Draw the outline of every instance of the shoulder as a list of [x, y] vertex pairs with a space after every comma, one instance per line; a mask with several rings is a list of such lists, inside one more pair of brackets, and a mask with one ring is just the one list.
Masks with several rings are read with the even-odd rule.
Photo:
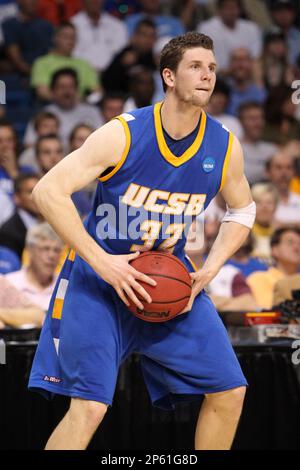
[[72, 17], [71, 17], [70, 21], [76, 26], [79, 26], [84, 25], [88, 23], [88, 19], [86, 14], [82, 11], [80, 12], [79, 12]]
[[8, 18], [2, 22], [2, 29], [6, 40], [7, 42], [8, 37], [17, 33], [21, 27], [19, 19], [14, 17], [10, 17]]
[[22, 269], [21, 270], [6, 274], [5, 277], [6, 280], [11, 283], [15, 285], [16, 283], [23, 282], [25, 278], [25, 271], [26, 270]]
[[48, 21], [42, 18], [36, 18], [33, 24], [37, 27], [49, 30], [52, 32], [54, 29], [53, 25]]
[[52, 54], [48, 54], [37, 58], [33, 63], [33, 68], [39, 67], [46, 66], [50, 63], [53, 63], [54, 59], [55, 60]]
[[199, 32], [200, 31], [203, 29], [207, 30], [209, 29], [213, 29], [221, 26], [221, 22], [219, 18], [215, 16], [209, 19], [199, 23], [197, 28]]
[[273, 272], [275, 268], [269, 268], [268, 270], [264, 271], [255, 271], [247, 277], [247, 282], [249, 282], [251, 284], [258, 284], [261, 282], [263, 282], [272, 277], [273, 277]]
[[143, 14], [139, 13], [134, 13], [136, 14], [131, 14], [127, 16], [125, 20], [126, 24], [131, 25], [135, 24], [143, 18]]
[[119, 117], [123, 119], [127, 122], [129, 123], [138, 122], [138, 125], [141, 125], [147, 118], [151, 118], [153, 115], [154, 107], [153, 105], [145, 107], [136, 109], [125, 112], [119, 116]]
[[261, 31], [260, 30], [259, 27], [253, 22], [252, 21], [240, 18], [238, 21], [238, 24], [239, 28], [244, 30], [245, 31], [256, 33]]
[[121, 29], [125, 29], [125, 26], [123, 22], [117, 18], [108, 13], [103, 13], [102, 16], [102, 20], [103, 24], [108, 25], [112, 27]]
[[5, 28], [10, 27], [18, 27], [20, 24], [20, 22], [18, 18], [13, 16], [11, 17], [9, 17], [3, 21], [2, 26], [3, 27]]
[[211, 114], [206, 113], [206, 116], [207, 124], [211, 126], [216, 129], [218, 129], [226, 133], [229, 133], [230, 131], [222, 122], [215, 118], [210, 115]]

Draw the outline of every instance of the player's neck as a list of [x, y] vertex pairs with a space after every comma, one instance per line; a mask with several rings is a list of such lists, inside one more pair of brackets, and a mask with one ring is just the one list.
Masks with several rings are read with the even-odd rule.
[[161, 115], [162, 125], [165, 130], [169, 136], [175, 139], [180, 139], [190, 134], [197, 127], [202, 109], [198, 107], [192, 106], [189, 104], [183, 103], [170, 97], [166, 97], [161, 109]]

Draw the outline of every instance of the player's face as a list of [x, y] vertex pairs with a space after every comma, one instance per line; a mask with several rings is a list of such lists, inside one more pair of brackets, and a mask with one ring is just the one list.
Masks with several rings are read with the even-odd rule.
[[197, 47], [184, 52], [183, 57], [178, 66], [177, 71], [173, 74], [174, 84], [174, 90], [178, 98], [182, 101], [200, 107], [206, 106], [210, 98], [214, 88], [216, 80], [216, 62], [214, 54], [211, 50], [208, 50], [201, 47]]

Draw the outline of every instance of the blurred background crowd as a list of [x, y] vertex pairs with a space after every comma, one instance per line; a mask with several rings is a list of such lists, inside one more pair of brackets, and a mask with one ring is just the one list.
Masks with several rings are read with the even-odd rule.
[[[300, 2], [284, 0], [18, 0], [0, 0], [0, 306], [0, 327], [42, 324], [58, 271], [68, 250], [47, 223], [43, 220], [30, 196], [31, 192], [38, 180], [67, 154], [80, 147], [93, 130], [123, 112], [152, 104], [163, 99], [163, 90], [158, 69], [160, 51], [171, 38], [190, 30], [196, 30], [213, 37], [218, 65], [217, 85], [206, 111], [220, 121], [240, 139], [245, 157], [245, 170], [257, 208], [256, 221], [249, 238], [207, 288], [218, 310], [266, 310], [291, 297], [291, 291], [300, 287]], [[219, 194], [211, 203], [203, 216], [192, 225], [185, 250], [199, 268], [215, 238], [226, 209], [222, 198]], [[71, 196], [83, 219], [90, 211], [95, 185], [91, 185]], [[204, 232], [204, 236], [200, 242], [198, 234]]]

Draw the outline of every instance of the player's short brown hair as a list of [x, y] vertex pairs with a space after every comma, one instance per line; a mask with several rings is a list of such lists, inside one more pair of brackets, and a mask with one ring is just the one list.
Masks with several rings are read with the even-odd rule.
[[160, 73], [162, 80], [164, 92], [168, 88], [164, 81], [162, 73], [165, 68], [168, 68], [174, 72], [176, 72], [178, 66], [183, 56], [184, 52], [188, 49], [199, 47], [214, 51], [213, 40], [208, 36], [204, 34], [196, 32], [189, 32], [183, 35], [179, 36], [172, 39], [166, 44], [162, 50], [160, 58]]

